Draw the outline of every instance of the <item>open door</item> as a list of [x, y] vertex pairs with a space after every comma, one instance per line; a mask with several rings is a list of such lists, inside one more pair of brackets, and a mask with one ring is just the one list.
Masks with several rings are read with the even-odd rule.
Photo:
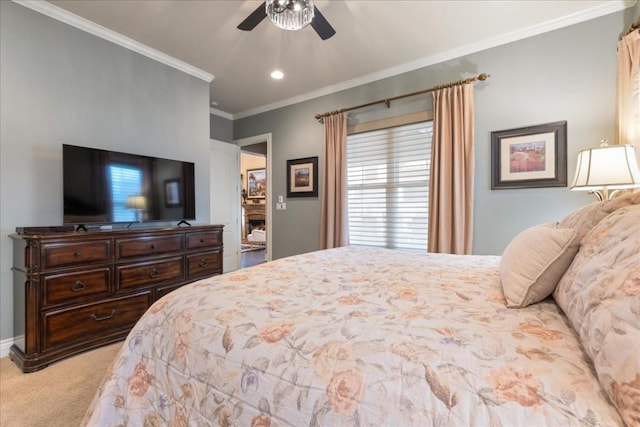
[[[236, 140], [234, 141], [239, 150], [245, 150], [246, 148], [251, 146], [266, 145], [266, 188], [267, 186], [266, 197], [264, 208], [264, 213], [266, 225], [265, 261], [269, 261], [272, 260], [272, 243], [273, 239], [271, 215], [272, 195], [272, 179], [269, 178], [272, 170], [272, 162], [271, 139], [272, 137], [270, 133], [263, 134]], [[239, 228], [238, 233], [239, 239], [242, 233], [243, 232]], [[238, 174], [242, 173], [238, 167]]]
[[240, 267], [240, 194], [239, 157], [240, 149], [236, 145], [216, 140], [211, 140], [210, 161], [210, 178], [211, 182], [210, 209], [211, 224], [224, 224], [223, 237], [224, 248], [223, 267], [224, 273], [236, 270]]

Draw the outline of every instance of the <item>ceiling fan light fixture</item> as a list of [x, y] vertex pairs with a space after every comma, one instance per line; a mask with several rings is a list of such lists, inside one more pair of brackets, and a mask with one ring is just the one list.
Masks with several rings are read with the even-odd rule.
[[298, 30], [303, 28], [310, 24], [314, 17], [314, 9], [313, 0], [266, 0], [265, 8], [267, 16], [278, 27], [287, 30]]

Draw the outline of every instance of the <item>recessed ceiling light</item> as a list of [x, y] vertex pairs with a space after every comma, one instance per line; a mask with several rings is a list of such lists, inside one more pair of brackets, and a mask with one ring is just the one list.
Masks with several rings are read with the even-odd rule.
[[274, 79], [279, 80], [283, 78], [284, 76], [283, 72], [279, 70], [275, 70], [271, 73], [271, 77]]

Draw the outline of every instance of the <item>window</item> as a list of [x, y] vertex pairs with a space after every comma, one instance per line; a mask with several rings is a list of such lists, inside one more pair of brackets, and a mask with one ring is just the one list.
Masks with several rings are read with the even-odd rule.
[[384, 247], [397, 249], [418, 250], [427, 250], [429, 175], [431, 156], [432, 121], [428, 121], [350, 135], [347, 139], [347, 174], [349, 237], [351, 245]]
[[129, 196], [140, 195], [142, 192], [142, 171], [138, 168], [128, 166], [114, 165], [109, 165], [109, 174], [111, 182], [111, 197], [114, 222], [131, 222], [136, 221], [136, 215], [135, 211], [126, 207], [127, 199]]

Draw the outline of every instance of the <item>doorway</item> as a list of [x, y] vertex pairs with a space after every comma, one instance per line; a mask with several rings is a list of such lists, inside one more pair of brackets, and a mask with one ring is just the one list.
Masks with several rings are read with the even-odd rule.
[[265, 261], [266, 245], [266, 143], [259, 143], [242, 147], [240, 155], [241, 185], [241, 243], [241, 268], [252, 266]]
[[270, 250], [272, 239], [272, 228], [270, 218], [271, 192], [271, 180], [269, 176], [271, 168], [270, 143], [271, 135], [267, 134], [235, 141], [240, 149], [240, 171], [241, 183], [239, 240], [241, 248], [241, 254], [240, 267], [244, 268], [270, 260]]

